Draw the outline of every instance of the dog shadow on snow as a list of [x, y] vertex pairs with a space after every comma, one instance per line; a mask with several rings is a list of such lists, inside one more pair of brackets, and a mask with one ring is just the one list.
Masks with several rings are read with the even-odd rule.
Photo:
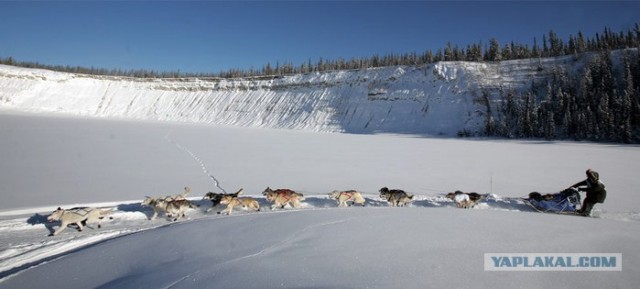
[[45, 224], [49, 223], [47, 221], [47, 215], [43, 215], [36, 213], [27, 219], [27, 223], [31, 225]]
[[[54, 234], [55, 230], [54, 226], [58, 226], [60, 225], [60, 221], [49, 222], [47, 219], [49, 215], [43, 215], [36, 213], [27, 219], [27, 224], [34, 225], [44, 225], [47, 230], [48, 230], [50, 234]], [[75, 224], [69, 224], [68, 227], [77, 229], [79, 227]]]
[[526, 212], [537, 212], [525, 203], [522, 199], [518, 198], [493, 198], [489, 197], [480, 201], [485, 204], [492, 209], [504, 210]]
[[30, 225], [44, 225], [47, 230], [51, 233], [53, 233], [55, 229], [52, 227], [57, 223], [48, 222], [47, 217], [48, 219], [48, 215], [42, 215], [38, 213], [36, 213], [27, 219], [26, 223]]
[[[522, 198], [503, 197], [499, 197], [491, 194], [484, 194], [474, 207], [474, 209], [479, 209], [502, 210], [508, 211], [529, 212], [537, 212], [525, 203]], [[456, 204], [452, 200], [445, 197], [445, 195], [442, 195], [431, 201], [438, 203], [443, 207], [449, 206], [450, 207], [456, 208]]]
[[[481, 209], [502, 210], [526, 212], [536, 212], [520, 198], [503, 198], [489, 194], [484, 194], [474, 207], [474, 209]], [[454, 201], [446, 197], [446, 194], [428, 197], [420, 196], [412, 201], [409, 206], [418, 207], [441, 208], [457, 208], [457, 207]], [[377, 201], [375, 202], [381, 206], [388, 206], [386, 201]], [[367, 198], [368, 202], [373, 200]]]

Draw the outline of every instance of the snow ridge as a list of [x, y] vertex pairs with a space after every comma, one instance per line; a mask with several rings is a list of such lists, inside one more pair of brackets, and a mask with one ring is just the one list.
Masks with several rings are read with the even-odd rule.
[[222, 79], [139, 79], [123, 77], [82, 75], [0, 65], [0, 109], [28, 112], [60, 113], [78, 116], [186, 122], [249, 127], [295, 129], [326, 132], [371, 133], [383, 132], [434, 135], [454, 135], [463, 130], [474, 132], [482, 130], [484, 109], [477, 99], [483, 91], [489, 91], [494, 97], [499, 87], [518, 89], [530, 87], [531, 81], [544, 79], [550, 75], [551, 67], [574, 65], [570, 57], [505, 61], [499, 63], [441, 62], [424, 66], [404, 66], [254, 78]]

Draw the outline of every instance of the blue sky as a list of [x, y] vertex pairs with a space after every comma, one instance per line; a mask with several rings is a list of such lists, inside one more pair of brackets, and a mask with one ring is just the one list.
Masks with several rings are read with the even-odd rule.
[[110, 68], [135, 69], [140, 68], [164, 71], [199, 72], [216, 72], [231, 68], [258, 69], [268, 62], [272, 64], [288, 62], [298, 65], [309, 60], [361, 57], [376, 54], [435, 51], [450, 42], [461, 47], [495, 38], [502, 44], [512, 41], [531, 45], [535, 36], [541, 44], [542, 35], [553, 29], [563, 40], [579, 31], [590, 37], [608, 27], [615, 32], [632, 28], [635, 23], [640, 21], [640, 1], [557, 1], [547, 2], [499, 1], [454, 1], [446, 2], [424, 1], [287, 1], [283, 2], [269, 1], [228, 2], [212, 1], [119, 1], [61, 2], [57, 1], [25, 2], [0, 1], [0, 57], [11, 57], [24, 61], [36, 61], [44, 64]]

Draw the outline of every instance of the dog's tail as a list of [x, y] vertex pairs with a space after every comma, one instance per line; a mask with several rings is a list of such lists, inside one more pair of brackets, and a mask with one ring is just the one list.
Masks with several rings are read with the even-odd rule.
[[116, 208], [106, 208], [104, 209], [98, 209], [100, 216], [107, 216], [113, 213], [115, 209]]
[[482, 195], [475, 192], [470, 192], [472, 193], [468, 193], [470, 200], [476, 202], [486, 198], [486, 195]]
[[[103, 219], [108, 216], [110, 220], [114, 220], [112, 216], [109, 216], [114, 212], [115, 208], [107, 208], [103, 209], [98, 208], [94, 209], [98, 212], [98, 219], [102, 220]], [[88, 219], [86, 219], [82, 221], [83, 226], [86, 224], [87, 220]]]
[[185, 187], [183, 192], [178, 195], [183, 196], [181, 197], [186, 198], [187, 195], [190, 194], [191, 190], [189, 186], [187, 186]]
[[102, 219], [108, 216], [109, 216], [109, 219], [114, 219], [110, 215], [114, 212], [115, 208], [108, 208], [104, 209], [98, 209], [99, 214], [99, 218]]

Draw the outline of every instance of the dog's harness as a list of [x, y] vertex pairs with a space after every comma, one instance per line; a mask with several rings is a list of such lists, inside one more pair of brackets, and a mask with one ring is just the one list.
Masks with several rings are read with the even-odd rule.
[[294, 196], [295, 192], [291, 190], [287, 189], [279, 189], [274, 192], [279, 196], [285, 199], [285, 203], [290, 201], [290, 200], [294, 198]]
[[160, 198], [153, 198], [150, 203], [151, 206], [159, 205], [158, 204], [163, 202], [166, 204], [172, 203], [177, 201], [186, 200], [182, 195], [173, 195], [171, 196], [167, 196]]
[[174, 195], [170, 196], [167, 196], [163, 198], [162, 199], [167, 202], [171, 202], [179, 200], [181, 200], [186, 199], [181, 195]]
[[338, 198], [339, 198], [343, 195], [344, 195], [348, 196], [347, 200], [350, 200], [353, 196], [356, 193], [352, 192], [348, 192], [344, 191], [346, 192], [341, 192]]
[[83, 208], [74, 208], [67, 210], [64, 211], [70, 213], [71, 213], [84, 217], [89, 214], [92, 210], [91, 208], [81, 207]]

